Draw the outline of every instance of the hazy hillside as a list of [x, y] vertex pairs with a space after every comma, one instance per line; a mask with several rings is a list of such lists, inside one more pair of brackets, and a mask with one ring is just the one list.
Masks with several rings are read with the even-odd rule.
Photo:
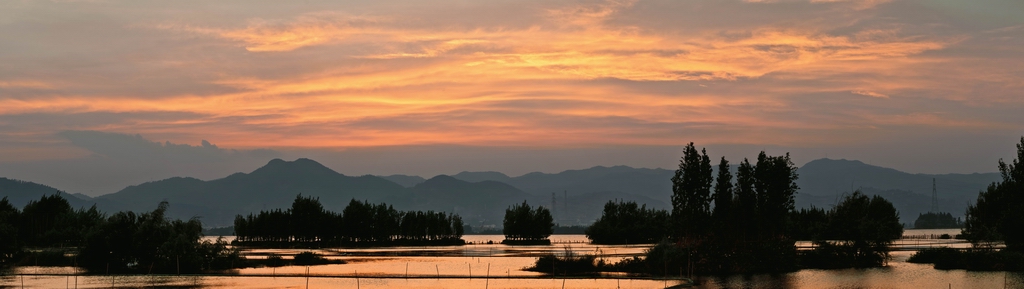
[[527, 194], [517, 188], [501, 182], [492, 181], [468, 182], [444, 175], [440, 175], [430, 179], [411, 188], [413, 199], [411, 208], [419, 210], [430, 210], [452, 212], [457, 213], [472, 224], [502, 224], [505, 209], [512, 204], [528, 201], [531, 205], [538, 205], [539, 201], [535, 196]]
[[489, 171], [483, 172], [472, 172], [464, 171], [452, 176], [454, 178], [470, 182], [495, 181], [507, 183], [511, 183], [512, 178], [502, 173], [498, 172]]
[[951, 213], [955, 216], [962, 216], [968, 203], [972, 203], [976, 200], [978, 192], [986, 188], [988, 184], [1000, 180], [999, 173], [969, 174], [941, 174], [935, 175], [906, 173], [897, 170], [870, 165], [854, 160], [819, 159], [808, 163], [799, 169], [800, 178], [797, 182], [801, 189], [797, 197], [797, 207], [813, 205], [819, 207], [830, 208], [842, 194], [858, 189], [869, 195], [879, 195], [893, 202], [899, 211], [902, 223], [913, 223], [919, 213], [925, 213], [931, 210], [932, 180], [934, 177], [939, 200], [939, 211]]
[[289, 206], [298, 194], [319, 197], [325, 208], [339, 211], [353, 198], [374, 202], [408, 200], [394, 196], [406, 192], [402, 186], [375, 176], [350, 177], [338, 173], [312, 160], [300, 159], [291, 162], [275, 159], [264, 166], [250, 173], [237, 173], [221, 179], [206, 181], [190, 178], [174, 178], [131, 186], [113, 194], [99, 196], [96, 200], [115, 202], [131, 210], [143, 211], [150, 210], [164, 199], [171, 204], [168, 216], [182, 218], [201, 216], [205, 224], [211, 226], [230, 225], [235, 214], [246, 214], [266, 209], [283, 208]]
[[[526, 200], [532, 205], [553, 206], [555, 221], [565, 225], [588, 224], [600, 216], [604, 203], [610, 200], [634, 201], [659, 209], [670, 209], [671, 179], [674, 172], [666, 169], [649, 169], [620, 166], [570, 170], [553, 174], [535, 172], [513, 178], [497, 172], [464, 172], [451, 176], [437, 176], [427, 180], [417, 176], [395, 175], [385, 177], [369, 176], [354, 177], [342, 175], [308, 158], [291, 161], [276, 159], [249, 173], [236, 173], [224, 178], [209, 181], [178, 177], [131, 186], [112, 194], [92, 198], [76, 195], [63, 194], [74, 207], [87, 207], [95, 203], [102, 210], [112, 212], [120, 210], [149, 211], [165, 200], [172, 203], [167, 215], [176, 218], [201, 217], [206, 226], [223, 226], [231, 224], [235, 215], [252, 213], [267, 209], [287, 208], [298, 193], [319, 197], [326, 209], [340, 211], [352, 198], [374, 202], [385, 202], [401, 210], [429, 210], [459, 213], [469, 225], [500, 225], [505, 209], [510, 205]], [[912, 223], [918, 214], [929, 211], [931, 206], [931, 180], [935, 177], [939, 196], [939, 210], [961, 217], [967, 205], [975, 200], [978, 192], [1001, 177], [996, 173], [927, 175], [907, 173], [848, 160], [819, 159], [808, 163], [799, 169], [800, 177], [797, 182], [801, 189], [796, 198], [797, 207], [815, 206], [829, 209], [843, 194], [859, 188], [869, 195], [880, 195], [892, 201], [899, 211], [904, 223]], [[32, 183], [0, 178], [0, 196], [8, 196], [16, 206], [23, 206], [28, 200], [59, 192], [54, 188]]]
[[45, 185], [24, 181], [5, 178], [0, 177], [0, 198], [7, 197], [9, 202], [15, 207], [19, 209], [23, 208], [29, 201], [38, 200], [43, 196], [49, 195], [58, 194], [67, 199], [72, 208], [78, 209], [91, 207], [94, 203], [92, 200], [84, 200], [74, 195], [66, 193], [54, 188]]
[[407, 188], [412, 187], [427, 180], [419, 176], [399, 175], [390, 175], [388, 176], [379, 176], [382, 178], [390, 181], [400, 185]]
[[479, 181], [488, 180], [505, 182], [528, 193], [549, 198], [551, 193], [555, 193], [561, 199], [563, 195], [577, 196], [589, 193], [602, 192], [618, 192], [624, 195], [634, 195], [643, 196], [666, 203], [670, 203], [671, 186], [670, 179], [674, 172], [669, 170], [659, 169], [634, 168], [626, 166], [619, 166], [609, 167], [598, 166], [587, 169], [577, 170], [569, 170], [553, 174], [535, 172], [516, 177], [509, 177], [503, 174], [495, 172], [462, 172], [452, 177], [468, 181]]

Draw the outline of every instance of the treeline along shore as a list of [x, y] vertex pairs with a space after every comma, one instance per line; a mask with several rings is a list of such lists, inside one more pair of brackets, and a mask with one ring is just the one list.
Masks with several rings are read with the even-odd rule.
[[[632, 202], [612, 201], [605, 204], [602, 216], [584, 231], [594, 244], [657, 244], [642, 255], [609, 265], [595, 256], [570, 252], [540, 257], [529, 270], [554, 274], [593, 274], [610, 271], [649, 275], [767, 273], [786, 272], [807, 268], [884, 267], [890, 259], [890, 245], [903, 234], [898, 212], [891, 202], [881, 197], [851, 191], [830, 209], [817, 208], [795, 209], [793, 200], [799, 189], [794, 181], [799, 177], [789, 155], [769, 156], [762, 151], [754, 162], [742, 159], [734, 176], [725, 157], [720, 158], [716, 176], [706, 152], [688, 143], [672, 181], [672, 210], [654, 210]], [[34, 264], [82, 267], [91, 273], [195, 273], [264, 265], [240, 257], [239, 247], [321, 247], [422, 245], [462, 245], [465, 227], [460, 215], [433, 211], [398, 211], [388, 205], [352, 200], [340, 213], [325, 210], [318, 198], [297, 195], [290, 208], [264, 211], [234, 218], [235, 243], [203, 241], [200, 219], [172, 220], [165, 216], [168, 204], [163, 201], [152, 212], [119, 212], [109, 215], [92, 208], [74, 210], [61, 195], [46, 195], [18, 210], [5, 198], [0, 200], [0, 263], [4, 266]], [[1004, 179], [989, 186], [967, 210], [962, 235], [974, 245], [970, 250], [922, 250], [909, 261], [934, 264], [938, 268], [959, 268], [975, 270], [1024, 270], [1024, 140], [1024, 136], [1017, 146], [1017, 158], [1008, 164], [1000, 159], [998, 167]], [[543, 206], [533, 207], [524, 201], [506, 209], [503, 231], [508, 244], [546, 244], [555, 227], [549, 210]], [[295, 260], [307, 264], [327, 264], [310, 252]], [[815, 244], [811, 250], [797, 250], [795, 240], [809, 240]], [[952, 223], [950, 214], [935, 212], [936, 223]]]
[[317, 198], [298, 195], [289, 210], [264, 211], [246, 216], [236, 216], [235, 225], [236, 245], [292, 247], [299, 246], [380, 246], [409, 245], [461, 245], [465, 243], [461, 238], [464, 232], [464, 225], [461, 217], [456, 214], [428, 211], [399, 211], [384, 203], [376, 204], [353, 200], [346, 206], [341, 214], [325, 210]]

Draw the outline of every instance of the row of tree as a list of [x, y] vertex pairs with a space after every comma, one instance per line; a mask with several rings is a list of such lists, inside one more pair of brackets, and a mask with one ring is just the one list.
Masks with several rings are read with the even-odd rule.
[[860, 242], [874, 244], [886, 244], [901, 237], [903, 231], [902, 226], [899, 222], [899, 215], [891, 202], [877, 195], [869, 197], [858, 191], [844, 197], [842, 201], [830, 210], [826, 210], [814, 207], [802, 209], [792, 214], [792, 237], [801, 240], [819, 241], [823, 240]]
[[229, 250], [224, 242], [201, 241], [202, 224], [198, 219], [184, 220], [168, 220], [165, 216], [168, 204], [163, 202], [152, 212], [137, 214], [133, 212], [121, 212], [108, 216], [94, 208], [73, 210], [67, 200], [57, 194], [30, 201], [21, 211], [11, 205], [6, 198], [0, 200], [0, 263], [16, 262], [19, 258], [27, 258], [30, 253], [23, 249], [27, 247], [44, 248], [64, 248], [75, 257], [72, 262], [94, 273], [114, 272], [119, 273], [192, 273], [215, 269], [228, 269], [234, 260], [239, 260], [237, 251]]
[[77, 263], [91, 272], [100, 273], [122, 272], [139, 273], [198, 273], [203, 271], [232, 269], [235, 262], [241, 263], [241, 259], [237, 250], [227, 248], [227, 243], [219, 240], [216, 242], [202, 241], [202, 224], [198, 219], [182, 220], [169, 220], [165, 215], [168, 206], [168, 202], [161, 202], [155, 211], [138, 214], [131, 212], [117, 212], [90, 230], [84, 245], [77, 256]]
[[647, 209], [645, 204], [639, 206], [634, 202], [609, 201], [605, 204], [602, 216], [585, 230], [585, 234], [594, 244], [634, 244], [655, 243], [665, 238], [668, 234], [670, 215], [666, 210]]
[[517, 204], [509, 207], [506, 211], [503, 222], [503, 231], [506, 240], [519, 241], [531, 241], [546, 240], [553, 232], [554, 225], [552, 216], [549, 209], [539, 205], [535, 210], [525, 201], [521, 204]]
[[63, 247], [79, 245], [84, 239], [90, 228], [94, 227], [102, 221], [104, 217], [94, 206], [89, 209], [74, 210], [66, 199], [57, 194], [43, 196], [38, 200], [32, 200], [20, 211], [16, 208], [4, 197], [0, 202], [0, 242], [0, 246], [13, 247], [27, 246], [38, 247]]
[[950, 213], [944, 212], [937, 213], [933, 212], [929, 212], [927, 213], [919, 214], [919, 217], [914, 221], [914, 229], [934, 229], [957, 228], [963, 228], [963, 222], [958, 218], [954, 218]]
[[[798, 175], [789, 155], [771, 156], [762, 151], [753, 165], [746, 159], [739, 163], [734, 180], [729, 163], [723, 156], [719, 162], [716, 177], [710, 160], [705, 150], [698, 151], [692, 142], [684, 148], [679, 167], [671, 180], [673, 185], [671, 225], [668, 235], [678, 249], [668, 249], [664, 252], [685, 252], [686, 260], [669, 260], [668, 263], [684, 264], [679, 269], [712, 273], [789, 271], [798, 268], [800, 260], [795, 247], [795, 239], [822, 237], [844, 241], [819, 243], [822, 247], [837, 248], [827, 258], [845, 255], [859, 256], [864, 251], [876, 252], [882, 250], [882, 263], [887, 259], [887, 244], [902, 234], [897, 212], [891, 203], [879, 197], [869, 198], [857, 191], [828, 213], [819, 209], [805, 210], [798, 214], [794, 209]], [[860, 266], [851, 262], [843, 261], [841, 266]], [[663, 255], [656, 258], [672, 258]]]
[[802, 209], [792, 215], [792, 237], [802, 240], [812, 240], [817, 247], [811, 251], [805, 251], [801, 262], [804, 267], [821, 268], [872, 267], [884, 265], [890, 258], [889, 247], [893, 241], [902, 237], [903, 228], [899, 221], [898, 213], [892, 203], [877, 195], [870, 198], [859, 191], [844, 197], [843, 201], [828, 211], [818, 208]]
[[463, 234], [464, 226], [461, 217], [456, 214], [447, 214], [443, 212], [399, 211], [386, 204], [372, 204], [352, 199], [340, 214], [325, 210], [317, 198], [298, 195], [289, 210], [280, 210], [264, 211], [246, 216], [237, 215], [234, 224], [237, 240], [241, 242], [301, 242], [384, 243], [396, 241], [426, 241], [459, 240]]
[[728, 162], [723, 156], [719, 162], [717, 178], [714, 177], [711, 162], [705, 150], [697, 151], [691, 142], [684, 149], [680, 164], [672, 180], [673, 191], [672, 202], [673, 237], [682, 240], [696, 241], [712, 238], [718, 239], [773, 240], [788, 239], [788, 218], [794, 207], [794, 198], [799, 188], [795, 182], [799, 176], [788, 154], [781, 156], [768, 156], [762, 151], [753, 165], [746, 158], [738, 165], [735, 183]]

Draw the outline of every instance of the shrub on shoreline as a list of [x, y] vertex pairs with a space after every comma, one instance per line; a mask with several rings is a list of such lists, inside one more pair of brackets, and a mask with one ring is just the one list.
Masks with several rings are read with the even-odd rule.
[[937, 248], [933, 249], [927, 249], [919, 251], [910, 257], [907, 261], [911, 263], [927, 263], [934, 264], [934, 269], [963, 269], [973, 271], [1024, 271], [1024, 252], [1003, 250], [981, 249], [974, 249], [962, 250], [950, 248]]

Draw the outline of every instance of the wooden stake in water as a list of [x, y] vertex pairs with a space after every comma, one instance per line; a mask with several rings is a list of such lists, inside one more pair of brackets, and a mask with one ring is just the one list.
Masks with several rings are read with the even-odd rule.
[[409, 264], [407, 261], [405, 273], [405, 278], [408, 278], [408, 270]]
[[435, 264], [435, 268], [438, 279], [439, 277], [439, 271], [438, 266], [439, 265]]
[[308, 289], [309, 275], [309, 266], [307, 266], [306, 269], [306, 289]]
[[488, 267], [485, 279], [485, 289], [487, 289], [489, 286], [489, 273], [490, 263], [488, 263]]
[[472, 277], [471, 264], [467, 264], [467, 265], [469, 269], [469, 278], [471, 279]]

